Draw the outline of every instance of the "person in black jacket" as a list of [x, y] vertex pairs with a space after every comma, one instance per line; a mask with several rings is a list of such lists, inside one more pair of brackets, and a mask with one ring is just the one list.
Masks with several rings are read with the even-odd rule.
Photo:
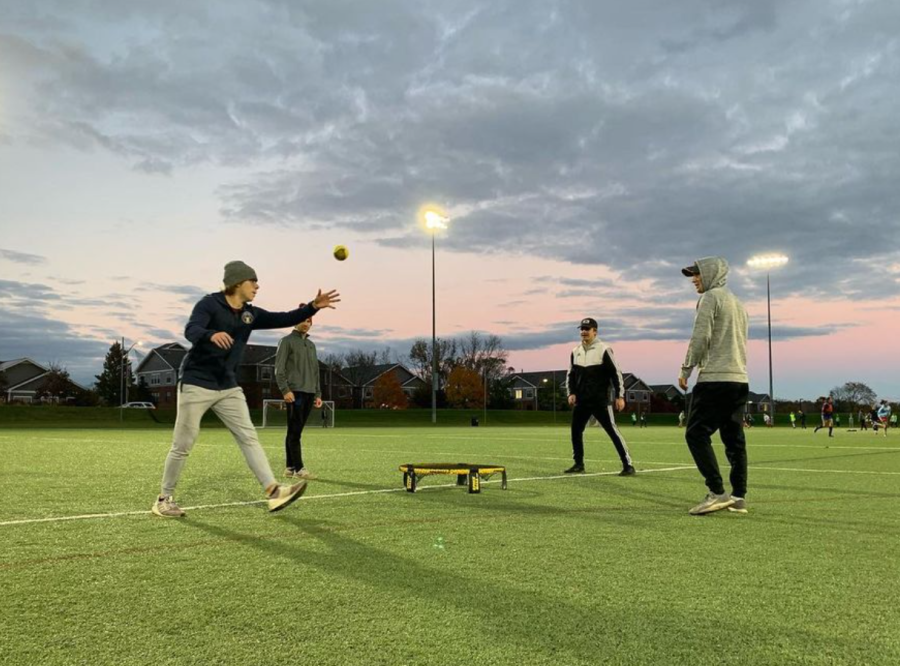
[[237, 373], [245, 347], [252, 331], [259, 329], [273, 329], [293, 326], [340, 301], [339, 294], [333, 290], [323, 294], [321, 290], [309, 305], [287, 312], [269, 312], [251, 305], [259, 288], [256, 272], [242, 261], [232, 261], [225, 266], [223, 291], [205, 296], [195, 306], [185, 330], [185, 336], [193, 345], [183, 360], [179, 373], [176, 423], [173, 435], [173, 443], [166, 459], [160, 494], [151, 509], [154, 514], [164, 517], [182, 517], [186, 513], [174, 502], [173, 495], [183, 467], [199, 433], [201, 418], [211, 408], [227, 427], [242, 450], [247, 463], [265, 490], [269, 511], [278, 511], [298, 499], [305, 491], [307, 483], [305, 479], [293, 485], [281, 485], [277, 483], [251, 420], [245, 396], [237, 380]]
[[585, 473], [583, 434], [591, 415], [597, 419], [614, 444], [623, 466], [620, 476], [629, 476], [636, 473], [624, 439], [616, 426], [612, 409], [611, 398], [614, 394], [616, 411], [622, 411], [625, 406], [623, 377], [616, 364], [612, 349], [597, 338], [598, 323], [592, 318], [585, 318], [580, 322], [581, 342], [572, 352], [566, 382], [569, 405], [573, 407], [571, 434], [574, 464], [564, 473]]

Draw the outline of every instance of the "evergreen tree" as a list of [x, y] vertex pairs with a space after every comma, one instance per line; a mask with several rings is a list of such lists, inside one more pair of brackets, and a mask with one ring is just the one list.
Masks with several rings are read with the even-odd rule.
[[128, 359], [120, 342], [116, 341], [111, 346], [105, 358], [101, 374], [96, 376], [95, 389], [101, 400], [108, 406], [118, 406], [124, 402], [121, 389], [123, 369], [126, 389], [132, 387], [132, 371], [130, 359]]

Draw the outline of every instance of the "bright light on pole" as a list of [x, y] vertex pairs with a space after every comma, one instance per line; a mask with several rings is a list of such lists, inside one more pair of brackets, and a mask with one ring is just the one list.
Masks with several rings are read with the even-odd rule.
[[752, 268], [769, 270], [780, 267], [788, 263], [789, 259], [787, 256], [776, 254], [771, 254], [767, 255], [757, 255], [751, 258], [747, 261], [747, 265]]
[[789, 260], [788, 256], [777, 254], [767, 254], [753, 256], [747, 261], [747, 265], [752, 268], [757, 269], [766, 270], [767, 298], [768, 344], [769, 372], [769, 382], [770, 414], [771, 422], [774, 426], [775, 412], [775, 403], [773, 381], [772, 341], [771, 318], [771, 303], [770, 270], [781, 267], [787, 264]]
[[438, 365], [436, 343], [436, 288], [435, 265], [435, 236], [437, 232], [448, 228], [449, 217], [435, 208], [426, 208], [420, 213], [426, 228], [431, 235], [432, 245], [432, 360], [432, 423], [436, 423], [436, 413], [438, 373]]
[[424, 216], [426, 227], [431, 230], [443, 229], [447, 229], [447, 223], [450, 219], [448, 217], [434, 210], [429, 209], [425, 211]]

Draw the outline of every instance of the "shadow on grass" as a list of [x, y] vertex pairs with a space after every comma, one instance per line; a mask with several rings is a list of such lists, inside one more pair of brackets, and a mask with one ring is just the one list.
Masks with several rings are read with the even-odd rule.
[[[670, 494], [666, 495], [636, 488], [639, 479], [630, 478], [596, 486], [596, 505], [575, 507], [526, 500], [548, 498], [548, 492], [527, 491], [528, 497], [522, 497], [525, 492], [516, 487], [506, 491], [492, 487], [483, 489], [481, 495], [471, 495], [464, 489], [443, 489], [452, 492], [420, 492], [407, 499], [411, 502], [432, 507], [439, 505], [465, 511], [477, 511], [496, 515], [499, 520], [504, 516], [517, 515], [522, 517], [560, 519], [569, 516], [590, 520], [597, 523], [642, 529], [631, 517], [636, 512], [643, 514], [647, 513], [646, 509], [632, 505], [610, 504], [610, 496], [640, 500], [649, 504], [652, 511], [657, 514], [661, 509], [668, 512], [675, 508], [683, 508], [684, 503], [673, 499]], [[572, 482], [584, 485], [577, 480]]]
[[[289, 542], [261, 539], [258, 534], [242, 533], [203, 521], [193, 520], [185, 524], [211, 535], [305, 567], [312, 567], [326, 574], [340, 577], [354, 583], [379, 589], [399, 598], [420, 598], [444, 609], [447, 616], [477, 617], [479, 623], [503, 642], [530, 645], [542, 653], [555, 653], [559, 663], [573, 663], [564, 654], [591, 664], [596, 658], [597, 643], [618, 643], [623, 618], [603, 615], [602, 609], [593, 604], [590, 608], [577, 606], [564, 598], [515, 589], [486, 579], [471, 579], [437, 566], [432, 567], [367, 545], [344, 536], [324, 522], [284, 516], [279, 518], [328, 547], [325, 551], [306, 547], [295, 539]], [[540, 622], [551, 612], [554, 622]]]
[[[324, 477], [320, 476], [309, 483], [314, 484], [321, 484], [338, 488], [346, 488], [360, 490], [377, 491], [386, 490], [385, 484], [364, 483], [333, 477]], [[398, 488], [402, 487], [398, 480]]]

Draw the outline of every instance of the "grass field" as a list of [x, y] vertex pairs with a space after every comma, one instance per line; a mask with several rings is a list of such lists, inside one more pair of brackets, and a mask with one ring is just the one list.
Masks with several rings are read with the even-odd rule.
[[[588, 476], [562, 477], [570, 451], [564, 428], [405, 428], [311, 430], [305, 445], [307, 465], [320, 475], [300, 502], [279, 514], [266, 514], [257, 485], [225, 430], [205, 430], [187, 465], [176, 499], [190, 512], [184, 520], [162, 520], [149, 514], [171, 435], [166, 430], [1, 430], [2, 503], [0, 507], [0, 664], [302, 664], [306, 665], [535, 664], [899, 664], [900, 660], [900, 438], [838, 432], [835, 438], [787, 429], [750, 431], [750, 513], [690, 517], [686, 510], [706, 492], [676, 428], [625, 429], [640, 475], [620, 479], [613, 448], [597, 428], [587, 433]], [[509, 490], [489, 482], [480, 495], [471, 495], [439, 478], [426, 479], [416, 495], [402, 491], [398, 464], [444, 460], [505, 464], [509, 471]], [[260, 432], [275, 469], [281, 470], [280, 431]]]

